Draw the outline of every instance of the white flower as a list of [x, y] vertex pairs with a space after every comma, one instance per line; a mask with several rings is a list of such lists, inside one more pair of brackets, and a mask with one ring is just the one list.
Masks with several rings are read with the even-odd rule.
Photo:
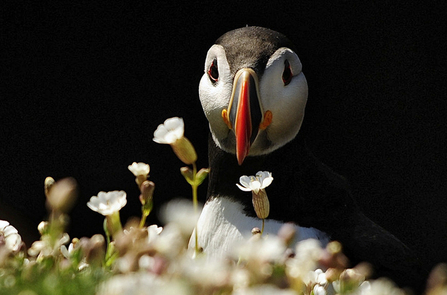
[[68, 248], [67, 249], [66, 245], [61, 245], [60, 250], [62, 254], [66, 259], [70, 259], [71, 255], [72, 255], [73, 251], [74, 248], [73, 243], [70, 243]]
[[[75, 250], [79, 249], [80, 245], [79, 240], [77, 239], [75, 239], [69, 244], [68, 249], [66, 245], [61, 245], [60, 247], [60, 251], [65, 258], [67, 259], [71, 259]], [[79, 262], [78, 266], [78, 270], [80, 270], [80, 271], [88, 267], [89, 265], [90, 264], [86, 263], [86, 257], [83, 257], [81, 261]]]
[[19, 250], [21, 246], [22, 242], [21, 236], [18, 233], [17, 229], [13, 226], [9, 224], [9, 222], [2, 220], [0, 220], [0, 247], [4, 245], [9, 251], [13, 251], [14, 252]]
[[163, 206], [160, 210], [160, 217], [164, 224], [175, 224], [182, 233], [184, 235], [189, 236], [192, 232], [196, 226], [201, 208], [195, 209], [192, 201], [185, 199], [174, 199], [169, 202]]
[[250, 283], [250, 272], [246, 269], [240, 268], [236, 268], [231, 271], [231, 278], [230, 278], [233, 285], [234, 290], [243, 289], [249, 288], [248, 287]]
[[319, 241], [314, 239], [307, 239], [297, 243], [296, 248], [296, 254], [294, 258], [287, 260], [286, 265], [288, 273], [291, 277], [296, 278], [301, 278], [307, 286], [315, 278], [315, 274], [312, 272], [316, 269], [318, 262], [319, 258], [321, 257], [322, 249]]
[[273, 180], [272, 173], [267, 171], [258, 171], [255, 176], [247, 176], [245, 175], [241, 176], [239, 180], [241, 184], [236, 184], [241, 190], [246, 191], [252, 191], [256, 194], [258, 194], [260, 190], [261, 190], [267, 187], [271, 184]]
[[[360, 295], [402, 295], [407, 294], [403, 290], [399, 289], [393, 282], [385, 278], [379, 278], [379, 279], [371, 281], [370, 282], [366, 281], [362, 282], [355, 292], [351, 294]], [[335, 291], [338, 292], [340, 291], [340, 282], [336, 280], [333, 284]]]
[[185, 248], [185, 238], [182, 237], [182, 231], [176, 223], [171, 223], [164, 226], [163, 230], [151, 244], [152, 244], [156, 251], [168, 257], [177, 257]]
[[70, 240], [70, 236], [66, 233], [65, 233], [53, 244], [49, 235], [47, 235], [43, 236], [41, 240], [37, 241], [36, 240], [28, 250], [28, 254], [31, 256], [47, 257], [51, 255], [56, 254], [55, 251], [60, 251], [61, 247], [61, 246], [67, 244]]
[[314, 281], [318, 284], [322, 286], [326, 285], [328, 283], [327, 281], [326, 274], [320, 269], [318, 269], [314, 271], [315, 279]]
[[147, 227], [148, 235], [148, 243], [150, 243], [154, 241], [162, 231], [163, 229], [163, 227], [158, 227], [158, 226], [154, 224]]
[[270, 235], [263, 238], [257, 238], [255, 237], [247, 241], [243, 241], [239, 246], [234, 247], [234, 257], [248, 261], [268, 262], [271, 261], [279, 261], [283, 258], [286, 247], [284, 243], [281, 239], [276, 236], [272, 235], [271, 237]]
[[144, 269], [149, 270], [153, 268], [155, 263], [155, 259], [152, 257], [148, 255], [142, 255], [138, 261], [138, 264], [141, 269]]
[[316, 295], [326, 295], [326, 289], [322, 286], [317, 284], [317, 285], [314, 286], [313, 290], [313, 294]]
[[326, 276], [326, 275], [321, 269], [317, 269], [314, 271], [309, 271], [307, 277], [303, 278], [304, 283], [309, 287], [313, 287], [313, 294], [316, 295], [326, 295], [327, 291], [326, 292], [326, 287], [328, 283]]
[[165, 120], [164, 124], [160, 124], [154, 133], [154, 141], [161, 144], [169, 144], [175, 153], [181, 161], [188, 165], [194, 163], [197, 159], [197, 155], [195, 150], [192, 144], [184, 135], [184, 123], [182, 118], [175, 117]]
[[148, 177], [146, 176], [148, 175], [150, 170], [150, 166], [147, 164], [142, 162], [136, 163], [138, 162], [133, 162], [132, 165], [129, 165], [128, 168], [136, 177], [140, 176], [140, 175]]
[[153, 140], [158, 143], [163, 144], [172, 144], [179, 139], [183, 137], [184, 133], [184, 123], [182, 118], [174, 117], [168, 119], [164, 121], [164, 124], [160, 124], [154, 133], [154, 137]]
[[105, 216], [111, 215], [116, 212], [117, 212], [126, 205], [127, 201], [126, 197], [126, 193], [123, 191], [118, 191], [104, 192], [102, 191], [98, 193], [98, 196], [93, 196], [87, 204], [89, 208]]
[[[356, 291], [356, 293], [360, 295], [367, 294], [371, 293], [371, 283], [369, 281], [365, 281], [361, 283], [359, 287]], [[340, 288], [339, 283], [339, 281], [336, 281], [332, 284], [337, 283], [339, 284], [335, 286], [338, 288], [338, 292]]]
[[223, 259], [215, 259], [211, 260], [204, 257], [197, 257], [193, 260], [187, 255], [183, 255], [175, 260], [180, 263], [179, 273], [180, 272], [184, 275], [182, 276], [194, 285], [198, 285], [205, 289], [207, 288], [218, 288], [224, 286], [227, 282], [229, 278], [230, 274], [229, 272], [230, 268], [228, 263], [229, 262]]

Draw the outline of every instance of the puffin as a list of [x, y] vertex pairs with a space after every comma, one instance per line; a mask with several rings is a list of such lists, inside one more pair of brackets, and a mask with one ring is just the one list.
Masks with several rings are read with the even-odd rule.
[[237, 187], [237, 183], [242, 175], [253, 175], [260, 171], [269, 171], [275, 179], [266, 190], [270, 204], [270, 212], [266, 220], [263, 235], [276, 234], [283, 224], [292, 223], [296, 228], [296, 241], [312, 238], [319, 240], [323, 247], [330, 241], [339, 241], [352, 266], [364, 261], [372, 265], [375, 277], [388, 277], [401, 286], [421, 290], [425, 274], [418, 259], [411, 250], [394, 236], [363, 214], [351, 193], [348, 181], [323, 163], [310, 151], [300, 130], [303, 121], [308, 94], [308, 86], [295, 45], [284, 35], [271, 29], [254, 26], [246, 26], [226, 33], [217, 39], [208, 51], [205, 59], [204, 72], [199, 84], [199, 97], [205, 115], [209, 123], [208, 159], [210, 169], [207, 198], [197, 223], [198, 243], [208, 257], [227, 257], [237, 242], [249, 238], [253, 229], [261, 224], [253, 207], [251, 195]]

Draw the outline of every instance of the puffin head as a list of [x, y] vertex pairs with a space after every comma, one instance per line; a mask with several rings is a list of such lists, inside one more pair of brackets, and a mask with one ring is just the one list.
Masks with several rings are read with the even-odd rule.
[[245, 27], [224, 33], [208, 51], [205, 62], [204, 72], [199, 85], [199, 96], [205, 114], [208, 120], [213, 139], [217, 146], [227, 152], [235, 154], [240, 166], [247, 156], [256, 156], [270, 153], [295, 138], [301, 126], [308, 94], [307, 82], [302, 71], [302, 65], [294, 49], [293, 45], [284, 35], [266, 28], [256, 27]]

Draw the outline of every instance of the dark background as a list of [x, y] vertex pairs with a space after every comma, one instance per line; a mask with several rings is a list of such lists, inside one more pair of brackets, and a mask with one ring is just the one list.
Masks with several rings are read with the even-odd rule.
[[[202, 112], [197, 91], [207, 50], [219, 36], [228, 31], [248, 24], [268, 27], [284, 33], [296, 44], [309, 85], [309, 99], [303, 129], [310, 146], [321, 160], [350, 180], [355, 198], [369, 217], [390, 231], [419, 253], [427, 268], [447, 259], [446, 80], [446, 11], [442, 1], [423, 1], [401, 4], [395, 1], [273, 1], [269, 4], [261, 4], [257, 1], [203, 3], [192, 1], [175, 2], [109, 3], [104, 5], [76, 2], [69, 4], [28, 5], [17, 2], [3, 9], [1, 47], [7, 51], [1, 55], [2, 78], [0, 120], [1, 125], [0, 174], [0, 218], [9, 220], [28, 242], [38, 238], [36, 226], [45, 216], [43, 184], [46, 175], [58, 179], [72, 175], [79, 183], [80, 197], [71, 215], [70, 235], [79, 237], [102, 233], [102, 216], [86, 207], [87, 200], [100, 191], [126, 190], [129, 204], [121, 211], [123, 220], [140, 214], [137, 185], [127, 168], [134, 160], [151, 164], [151, 179], [156, 183], [155, 200], [156, 208], [171, 198], [191, 196], [190, 189], [178, 171], [183, 165], [167, 146], [152, 142], [153, 130], [168, 117], [177, 116], [184, 117], [187, 136], [197, 148], [200, 167], [207, 167], [207, 122]], [[149, 222], [157, 222], [157, 214], [152, 213]], [[199, 196], [204, 202], [205, 190], [203, 186]]]

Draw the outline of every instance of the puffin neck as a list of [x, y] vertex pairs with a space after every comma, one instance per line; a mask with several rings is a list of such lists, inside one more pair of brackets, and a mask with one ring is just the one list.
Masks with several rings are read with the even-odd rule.
[[[211, 137], [209, 141], [209, 158], [210, 170], [208, 190], [208, 200], [213, 198], [226, 197], [243, 205], [244, 213], [248, 216], [255, 217], [256, 215], [253, 208], [251, 194], [240, 190], [236, 185], [241, 175], [253, 175], [260, 171], [267, 171], [272, 172], [274, 180], [270, 186], [266, 189], [270, 204], [270, 214], [268, 218], [284, 222], [295, 221], [301, 226], [317, 228], [321, 230], [327, 230], [324, 225], [329, 223], [342, 225], [346, 220], [342, 217], [357, 206], [349, 192], [349, 186], [345, 179], [334, 172], [315, 158], [307, 148], [303, 139], [299, 136], [291, 142], [279, 149], [267, 155], [252, 157], [247, 157], [242, 165], [238, 165], [235, 155], [225, 152], [216, 146]], [[289, 158], [293, 153], [293, 159]]]
[[257, 171], [265, 170], [264, 166], [265, 156], [247, 157], [244, 161], [243, 165], [238, 165], [238, 163], [235, 155], [224, 151], [217, 147], [211, 138], [209, 141], [209, 161], [211, 169], [210, 170], [208, 190], [208, 198], [221, 197], [227, 197], [237, 202], [242, 203], [249, 216], [256, 216], [251, 204], [251, 194], [241, 191], [236, 185], [239, 181], [240, 176], [245, 175], [254, 175]]

